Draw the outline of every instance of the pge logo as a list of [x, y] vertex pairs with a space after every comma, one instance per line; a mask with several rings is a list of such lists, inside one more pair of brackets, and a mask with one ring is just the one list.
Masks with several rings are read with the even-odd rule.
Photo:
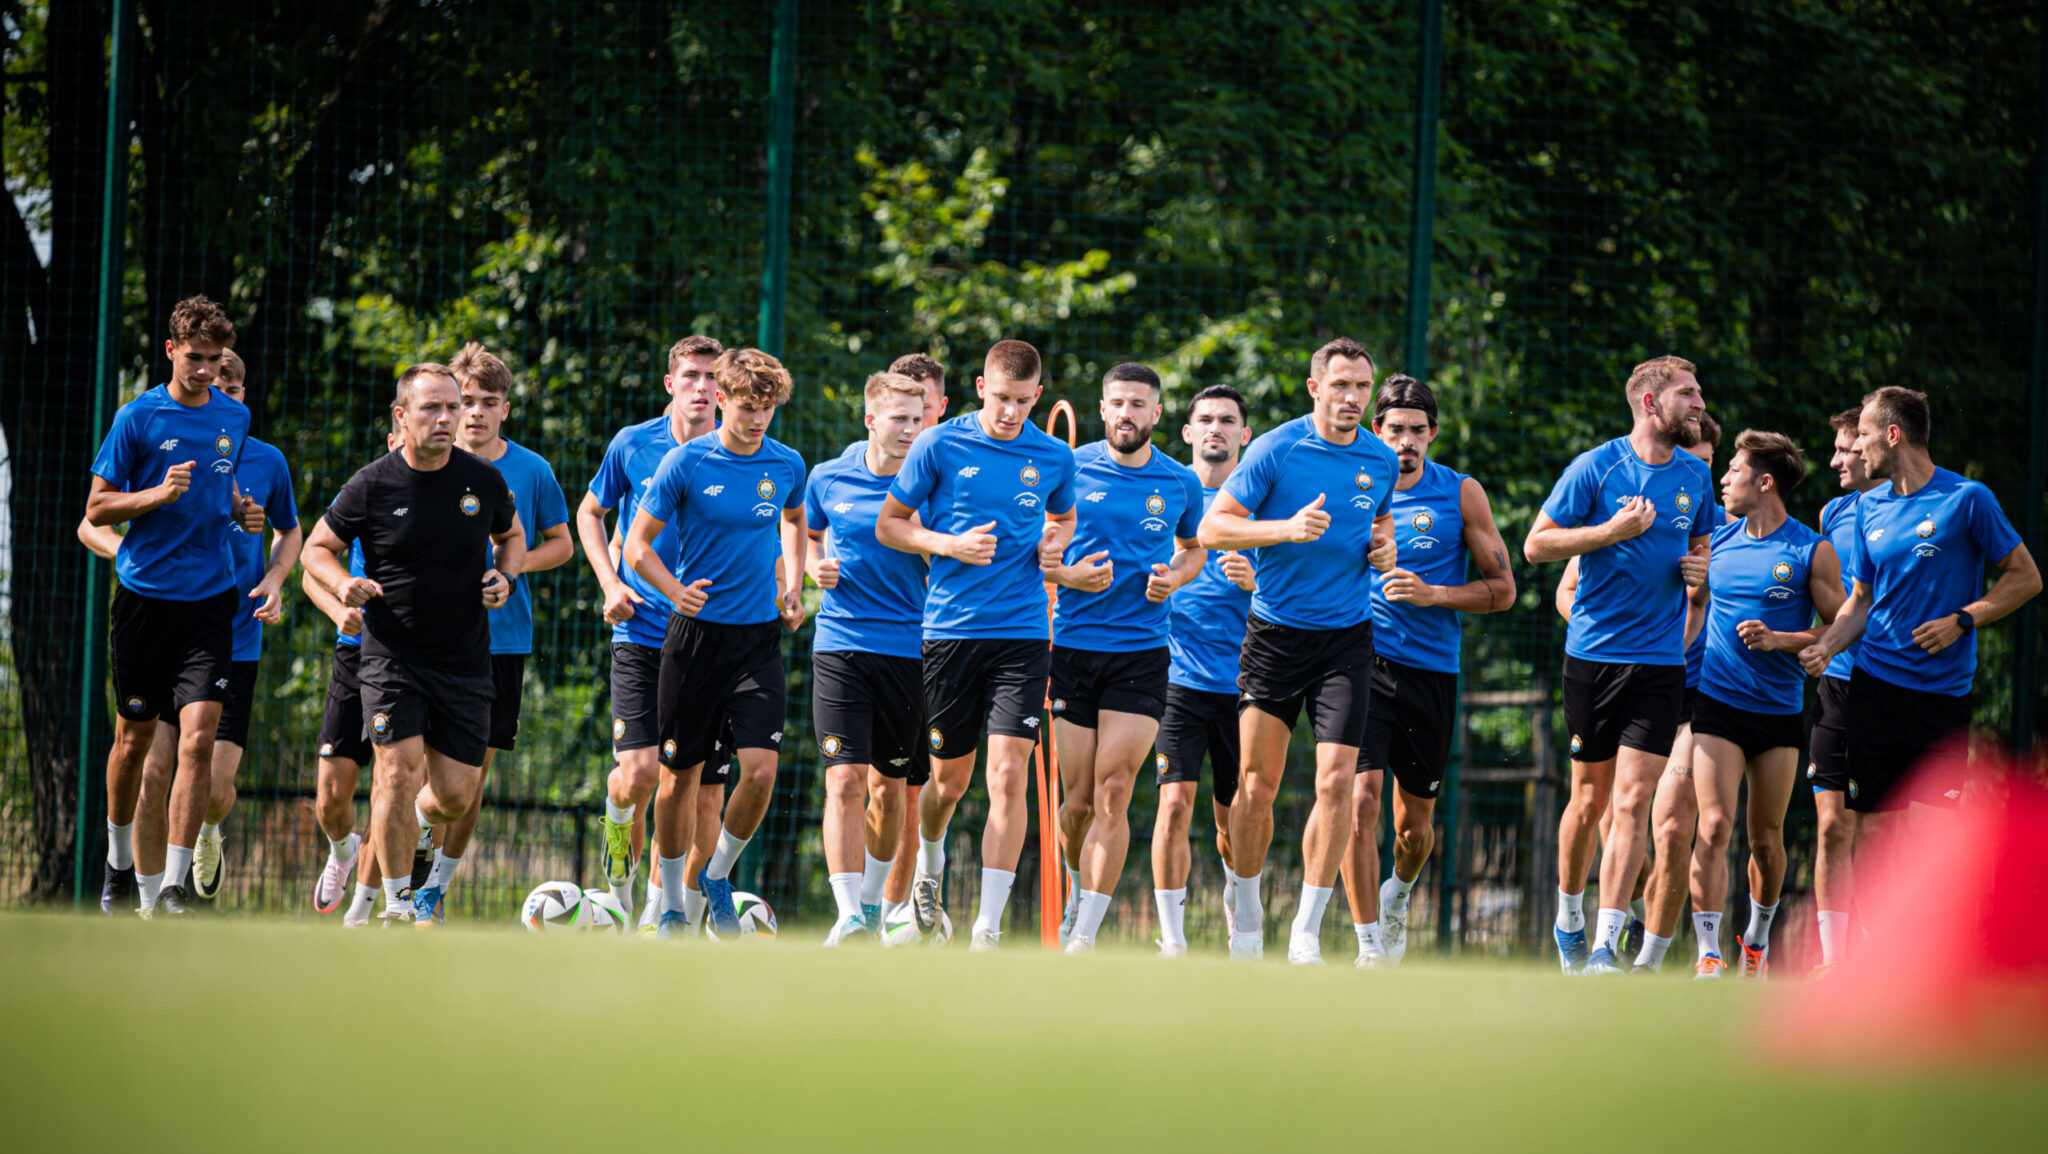
[[754, 506], [752, 512], [756, 517], [765, 518], [773, 518], [777, 511], [777, 506], [771, 501], [761, 501]]
[[1354, 507], [1366, 512], [1370, 512], [1376, 507], [1376, 498], [1362, 494], [1350, 497], [1350, 504]]
[[1164, 533], [1167, 527], [1163, 520], [1156, 518], [1147, 518], [1139, 525], [1142, 531], [1153, 533]]
[[1021, 507], [1029, 509], [1035, 509], [1039, 507], [1039, 501], [1035, 494], [1028, 492], [1021, 492], [1016, 495], [1015, 502]]

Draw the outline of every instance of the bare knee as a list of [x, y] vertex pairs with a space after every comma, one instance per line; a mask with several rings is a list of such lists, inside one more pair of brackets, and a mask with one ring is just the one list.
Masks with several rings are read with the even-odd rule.
[[1113, 816], [1121, 816], [1127, 809], [1132, 791], [1132, 784], [1130, 778], [1118, 776], [1109, 778], [1099, 783], [1095, 793], [1094, 804], [1100, 812]]
[[828, 801], [841, 805], [858, 803], [862, 798], [864, 782], [856, 767], [840, 765], [831, 767], [827, 771], [826, 786]]
[[1094, 796], [1075, 790], [1062, 796], [1059, 814], [1062, 821], [1069, 824], [1090, 822], [1095, 814], [1096, 804]]
[[1191, 826], [1193, 805], [1192, 800], [1178, 790], [1162, 790], [1162, 796], [1159, 803], [1156, 822], [1159, 826], [1168, 830], [1185, 830]]
[[989, 792], [992, 798], [999, 796], [1010, 801], [1021, 801], [1026, 791], [1027, 776], [1022, 767], [1005, 765], [1001, 766], [991, 765], [987, 776]]
[[1725, 849], [1732, 835], [1732, 821], [1726, 812], [1716, 810], [1702, 813], [1699, 819], [1698, 834], [1700, 842], [1717, 850]]
[[1433, 830], [1427, 826], [1398, 828], [1396, 832], [1397, 853], [1410, 860], [1427, 856], [1433, 848]]
[[1278, 782], [1263, 774], [1246, 774], [1241, 778], [1239, 790], [1233, 801], [1233, 809], [1249, 806], [1270, 810], [1277, 796]]

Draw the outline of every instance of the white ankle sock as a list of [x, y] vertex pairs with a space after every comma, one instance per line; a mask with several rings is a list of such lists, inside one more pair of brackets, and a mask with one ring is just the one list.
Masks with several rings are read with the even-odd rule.
[[202, 821], [198, 837], [203, 840], [217, 835], [219, 830], [219, 823]]
[[410, 879], [409, 876], [402, 878], [385, 878], [382, 882], [386, 911], [409, 910], [410, 906], [405, 897], [404, 890]]
[[1260, 890], [1263, 874], [1263, 870], [1259, 874], [1248, 877], [1232, 875], [1234, 884], [1233, 903], [1233, 919], [1235, 932], [1242, 934], [1263, 934], [1263, 913]]
[[1354, 923], [1354, 932], [1359, 944], [1361, 956], [1368, 953], [1383, 954], [1382, 927], [1379, 921], [1367, 923]]
[[163, 884], [183, 886], [187, 884], [194, 851], [191, 847], [169, 845], [166, 851], [166, 862]]
[[1404, 911], [1408, 907], [1412, 891], [1419, 878], [1419, 869], [1416, 879], [1404, 880], [1399, 877], [1397, 869], [1389, 874], [1391, 883], [1387, 888], [1387, 904], [1396, 912]]
[[1719, 944], [1719, 931], [1723, 914], [1717, 911], [1704, 912], [1696, 911], [1692, 915], [1692, 921], [1696, 936], [1699, 955], [1701, 960], [1710, 955], [1717, 957], [1721, 956]]
[[359, 883], [354, 884], [354, 895], [344, 918], [352, 920], [366, 919], [372, 910], [379, 891], [377, 887]]
[[676, 891], [681, 893], [681, 910], [690, 926], [701, 927], [703, 923], [708, 900], [700, 891], [690, 888], [685, 884], [678, 882]]
[[415, 806], [416, 820], [420, 830], [420, 834], [417, 844], [417, 849], [428, 850], [432, 848], [432, 824], [416, 801]]
[[721, 827], [716, 848], [705, 870], [705, 876], [712, 880], [725, 880], [738, 857], [748, 844], [750, 839], [737, 837]]
[[461, 864], [461, 858], [449, 856], [437, 848], [434, 852], [432, 866], [423, 888], [440, 888], [445, 891]]
[[134, 867], [132, 837], [133, 823], [118, 826], [109, 819], [107, 823], [108, 845], [108, 864], [116, 869], [131, 871]]
[[1766, 907], [1759, 904], [1751, 897], [1750, 902], [1750, 918], [1742, 939], [1744, 946], [1755, 949], [1764, 949], [1768, 946], [1771, 927], [1779, 905], [1775, 902]]
[[630, 825], [636, 813], [637, 806], [631, 804], [621, 807], [612, 802], [607, 794], [605, 805], [607, 819], [615, 824], [624, 825]]
[[661, 884], [661, 899], [667, 903], [660, 912], [681, 911], [678, 900], [685, 890], [684, 879], [687, 854], [671, 858], [659, 856], [657, 851], [657, 866]]
[[1555, 923], [1557, 929], [1567, 933], [1583, 931], [1585, 924], [1583, 909], [1584, 891], [1574, 894], [1566, 893], [1560, 890], [1558, 894], [1559, 906]]
[[1849, 927], [1849, 914], [1845, 911], [1820, 910], [1818, 914], [1819, 929], [1824, 963], [1832, 964], [1842, 960]]
[[917, 874], [938, 877], [943, 877], [945, 871], [946, 859], [945, 839], [927, 840], [920, 833], [916, 869]]
[[355, 861], [360, 848], [360, 835], [352, 831], [339, 840], [330, 838], [330, 855], [335, 862], [344, 866]]
[[862, 874], [847, 872], [828, 875], [828, 883], [836, 904], [838, 917], [842, 919], [859, 915], [860, 890]]
[[1654, 972], [1660, 972], [1662, 963], [1672, 942], [1672, 938], [1664, 938], [1646, 933], [1644, 945], [1635, 961], [1635, 965], [1646, 966]]
[[984, 867], [981, 872], [982, 887], [979, 907], [973, 927], [974, 932], [1000, 932], [1004, 923], [1008, 899], [1016, 876], [1015, 872]]
[[1110, 903], [1111, 895], [1097, 892], [1076, 890], [1080, 898], [1074, 935], [1093, 940], [1099, 932]]
[[871, 854], [866, 854], [860, 885], [859, 896], [861, 906], [879, 905], [893, 864], [890, 860], [877, 858]]
[[156, 907], [158, 896], [164, 881], [165, 874], [160, 872], [155, 874], [138, 874], [137, 879], [141, 908], [151, 910]]
[[1187, 947], [1184, 924], [1187, 894], [1186, 886], [1172, 890], [1154, 890], [1155, 906], [1159, 917], [1162, 946]]
[[1325, 909], [1334, 891], [1334, 887], [1318, 887], [1304, 883], [1296, 915], [1293, 921], [1291, 931], [1293, 935], [1318, 936]]
[[1624, 909], [1612, 909], [1603, 907], [1598, 910], [1595, 936], [1589, 947], [1593, 950], [1605, 949], [1614, 950], [1618, 944], [1620, 935], [1626, 924], [1628, 912]]
[[1629, 913], [1636, 921], [1646, 921], [1646, 907], [1644, 898], [1633, 898], [1629, 904]]

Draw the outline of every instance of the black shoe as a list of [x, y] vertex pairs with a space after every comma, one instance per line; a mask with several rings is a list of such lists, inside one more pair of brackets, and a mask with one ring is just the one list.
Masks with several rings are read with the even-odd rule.
[[1617, 953], [1626, 958], [1632, 958], [1638, 955], [1643, 947], [1646, 930], [1645, 922], [1631, 916], [1618, 940]]
[[182, 885], [164, 885], [160, 891], [157, 906], [157, 912], [162, 915], [173, 916], [183, 916], [193, 911], [193, 905]]
[[416, 892], [425, 884], [431, 872], [433, 864], [433, 850], [416, 848], [411, 871], [409, 892]]
[[138, 889], [134, 868], [120, 869], [107, 864], [104, 868], [104, 876], [101, 903], [102, 913], [110, 915], [130, 912], [138, 905]]

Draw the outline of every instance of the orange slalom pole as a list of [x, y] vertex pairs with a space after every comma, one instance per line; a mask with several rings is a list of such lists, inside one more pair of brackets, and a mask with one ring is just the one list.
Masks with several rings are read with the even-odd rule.
[[[1060, 778], [1057, 761], [1057, 742], [1051, 726], [1051, 703], [1049, 695], [1044, 704], [1045, 725], [1036, 752], [1040, 805], [1040, 927], [1042, 947], [1052, 952], [1059, 949], [1058, 928], [1066, 897], [1066, 878], [1057, 816], [1061, 803]], [[1069, 402], [1063, 399], [1053, 405], [1046, 419], [1046, 431], [1053, 435], [1059, 417], [1065, 416], [1067, 424], [1066, 439], [1071, 449], [1077, 444], [1078, 430], [1077, 414]], [[1046, 582], [1049, 646], [1051, 645], [1051, 624], [1057, 597], [1056, 585]]]

